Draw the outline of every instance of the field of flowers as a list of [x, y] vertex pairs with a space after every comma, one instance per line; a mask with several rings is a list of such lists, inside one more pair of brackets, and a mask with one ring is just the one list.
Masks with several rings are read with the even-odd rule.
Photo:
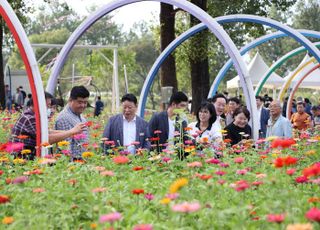
[[[62, 150], [46, 158], [29, 161], [14, 159], [12, 153], [3, 142], [0, 148], [0, 229], [153, 229], [313, 229], [320, 229], [320, 137], [316, 132], [311, 135], [305, 133], [295, 140], [272, 140], [268, 149], [262, 139], [253, 149], [249, 143], [239, 146], [225, 146], [215, 151], [208, 143], [200, 148], [189, 145], [183, 149], [190, 155], [184, 160], [179, 160], [175, 151], [166, 151], [158, 154], [141, 151], [136, 155], [128, 155], [126, 151], [111, 147], [110, 154], [104, 155], [100, 147], [103, 125], [90, 117], [90, 143], [84, 146], [83, 160], [71, 162], [69, 157], [63, 154], [63, 150], [67, 148], [68, 142], [59, 143]], [[2, 113], [0, 124], [3, 128], [0, 138], [8, 138], [8, 131], [14, 122], [15, 116]]]

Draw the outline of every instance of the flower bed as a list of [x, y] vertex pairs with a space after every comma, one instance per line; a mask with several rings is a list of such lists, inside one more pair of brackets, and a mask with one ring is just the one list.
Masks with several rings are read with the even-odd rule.
[[[50, 157], [33, 161], [16, 160], [7, 152], [1, 152], [0, 189], [0, 212], [1, 228], [16, 229], [102, 229], [112, 227], [116, 229], [284, 229], [320, 229], [320, 166], [318, 162], [320, 157], [319, 138], [305, 136], [297, 142], [274, 143], [273, 149], [258, 148], [254, 149], [244, 146], [232, 148], [228, 146], [218, 151], [224, 156], [216, 159], [212, 148], [208, 146], [201, 151], [189, 147], [189, 156], [184, 160], [179, 160], [175, 152], [168, 152], [157, 155], [151, 155], [142, 152], [138, 155], [122, 155], [114, 148], [109, 155], [103, 155], [98, 143], [99, 135], [94, 135], [81, 161], [70, 162], [70, 158], [62, 154], [56, 154]], [[91, 129], [91, 134], [100, 132]]]

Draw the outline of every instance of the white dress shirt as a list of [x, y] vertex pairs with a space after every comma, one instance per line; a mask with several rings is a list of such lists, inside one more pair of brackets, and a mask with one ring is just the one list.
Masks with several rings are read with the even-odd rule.
[[[208, 138], [209, 142], [215, 141], [217, 139], [222, 138], [220, 122], [217, 122], [213, 123], [210, 130], [208, 130], [208, 129], [201, 133], [201, 135], [197, 136], [196, 140], [199, 141], [201, 138], [206, 137]], [[193, 129], [191, 130], [189, 130], [189, 133], [192, 137], [192, 135], [197, 133], [201, 130], [196, 126], [197, 122], [193, 122], [191, 123], [187, 126]]]
[[[123, 144], [124, 146], [128, 146], [135, 142], [136, 138], [136, 115], [133, 120], [129, 121], [126, 120], [124, 116], [123, 117]], [[132, 152], [129, 146], [128, 150], [131, 152]], [[134, 148], [134, 145], [133, 146]]]
[[168, 140], [172, 141], [174, 137], [175, 125], [175, 120], [172, 120], [168, 117], [169, 130], [168, 135]]

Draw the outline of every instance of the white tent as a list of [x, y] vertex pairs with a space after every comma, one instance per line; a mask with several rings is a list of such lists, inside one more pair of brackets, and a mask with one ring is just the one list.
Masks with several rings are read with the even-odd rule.
[[[320, 70], [318, 69], [317, 69], [314, 71], [306, 77], [300, 85], [299, 88], [305, 88], [316, 89], [320, 89]], [[296, 82], [300, 80], [310, 69], [316, 66], [315, 62], [313, 62], [308, 65], [296, 75], [294, 79], [292, 80], [291, 87], [296, 84]], [[305, 63], [310, 60], [310, 56], [307, 54], [301, 62], [296, 69], [296, 70], [302, 66]], [[294, 71], [288, 74], [284, 79], [285, 80], [287, 80], [295, 71], [294, 69]]]
[[[251, 61], [248, 66], [249, 73], [252, 83], [253, 87], [257, 86], [261, 78], [265, 76], [265, 74], [269, 71], [269, 67], [268, 66], [264, 61], [260, 54], [257, 52], [253, 59]], [[285, 80], [274, 72], [269, 76], [269, 77], [266, 82], [264, 86], [264, 87], [268, 88], [272, 88], [272, 89], [281, 87]], [[227, 87], [228, 89], [233, 88], [239, 88], [240, 86], [240, 80], [239, 76], [237, 76], [232, 79], [228, 81], [227, 82]]]

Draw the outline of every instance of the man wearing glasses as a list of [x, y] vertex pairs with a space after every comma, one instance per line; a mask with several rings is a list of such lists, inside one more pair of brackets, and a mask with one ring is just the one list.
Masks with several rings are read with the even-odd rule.
[[267, 129], [267, 133], [266, 137], [275, 136], [280, 137], [291, 138], [292, 136], [292, 126], [290, 121], [286, 118], [281, 115], [282, 111], [281, 105], [279, 101], [274, 101], [269, 104], [270, 113], [270, 117], [268, 121]]

